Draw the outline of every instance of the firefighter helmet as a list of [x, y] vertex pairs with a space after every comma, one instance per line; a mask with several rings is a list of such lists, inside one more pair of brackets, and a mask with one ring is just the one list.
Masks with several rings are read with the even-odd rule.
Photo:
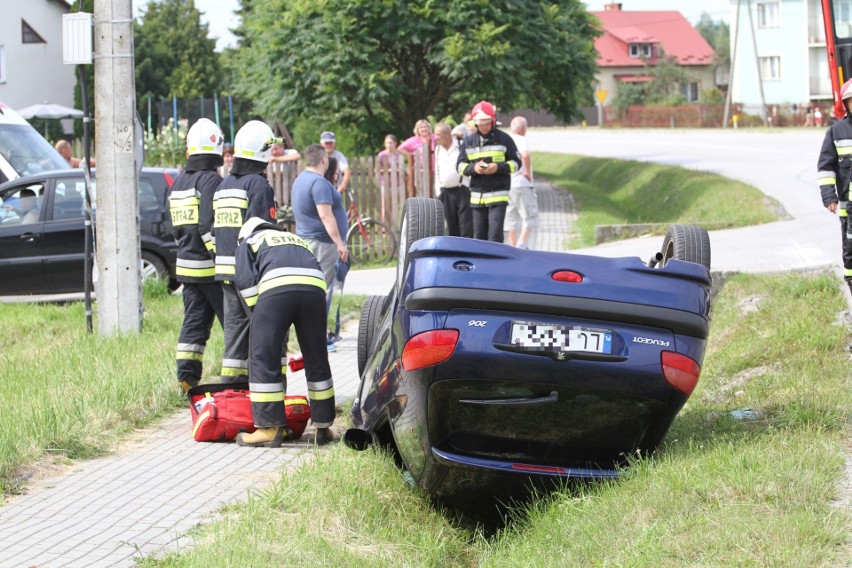
[[215, 154], [221, 156], [223, 152], [224, 138], [222, 131], [214, 122], [206, 118], [200, 118], [189, 130], [186, 137], [187, 151], [187, 155], [208, 154]]
[[283, 141], [279, 138], [274, 137], [273, 133], [270, 127], [262, 121], [253, 120], [246, 123], [236, 134], [234, 148], [236, 158], [242, 158], [262, 162], [268, 162], [271, 155], [271, 149], [274, 143]]
[[846, 101], [847, 99], [852, 98], [852, 78], [843, 84], [840, 90], [840, 97], [842, 101]]
[[483, 100], [476, 104], [471, 111], [473, 121], [478, 124], [496, 123], [496, 113], [494, 107], [490, 102]]

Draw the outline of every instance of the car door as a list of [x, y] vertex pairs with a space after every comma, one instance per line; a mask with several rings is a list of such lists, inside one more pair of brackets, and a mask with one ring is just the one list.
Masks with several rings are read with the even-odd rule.
[[84, 182], [83, 171], [69, 173], [53, 180], [52, 190], [44, 211], [43, 246], [45, 282], [50, 292], [57, 293], [79, 292], [83, 290], [85, 235]]
[[[47, 289], [43, 268], [43, 227], [44, 212], [39, 205], [44, 201], [45, 191], [45, 181], [30, 181], [5, 189], [0, 198], [0, 294], [42, 293]], [[22, 208], [26, 199], [35, 199], [37, 212], [25, 213]]]

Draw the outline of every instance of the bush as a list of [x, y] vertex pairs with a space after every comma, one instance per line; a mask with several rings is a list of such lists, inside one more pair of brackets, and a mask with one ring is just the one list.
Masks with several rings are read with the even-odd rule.
[[182, 168], [186, 159], [186, 137], [188, 125], [186, 120], [179, 120], [177, 132], [174, 127], [174, 121], [171, 117], [167, 123], [159, 128], [157, 133], [149, 129], [145, 136], [145, 165], [152, 167], [171, 167]]

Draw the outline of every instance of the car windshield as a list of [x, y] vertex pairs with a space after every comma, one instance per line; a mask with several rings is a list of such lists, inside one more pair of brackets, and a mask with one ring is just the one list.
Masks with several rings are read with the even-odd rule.
[[0, 124], [0, 153], [20, 175], [36, 174], [41, 172], [60, 169], [70, 169], [70, 166], [49, 143], [30, 127], [26, 125], [8, 124]]

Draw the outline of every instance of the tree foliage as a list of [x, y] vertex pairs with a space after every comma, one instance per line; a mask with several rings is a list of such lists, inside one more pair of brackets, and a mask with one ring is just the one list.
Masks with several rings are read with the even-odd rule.
[[194, 0], [151, 0], [141, 16], [141, 23], [134, 24], [136, 83], [136, 91], [140, 110], [148, 96], [158, 99], [173, 97], [184, 98], [211, 97], [215, 91], [222, 74], [219, 58], [215, 51], [215, 40], [209, 37], [207, 25], [201, 23], [200, 12], [196, 9]]
[[681, 87], [690, 81], [689, 74], [685, 68], [679, 65], [675, 57], [667, 56], [663, 51], [653, 65], [646, 62], [644, 73], [650, 76], [651, 80], [645, 83], [619, 83], [615, 95], [612, 105], [617, 114], [623, 115], [631, 105], [677, 105], [686, 103], [686, 97], [681, 91]]
[[730, 64], [730, 27], [725, 21], [713, 21], [711, 16], [704, 12], [695, 28], [710, 45], [715, 51], [714, 64], [718, 66]]
[[552, 0], [540, 2], [517, 2], [513, 0], [428, 0], [421, 2], [398, 0], [241, 0], [242, 24], [236, 31], [242, 46], [236, 56], [242, 75], [235, 88], [244, 98], [250, 98], [261, 115], [292, 122], [299, 118], [355, 127], [361, 132], [408, 131], [419, 117], [459, 115], [481, 99], [489, 99], [503, 109], [527, 107], [544, 108], [565, 119], [576, 117], [578, 106], [590, 100], [595, 70], [597, 23], [580, 0]]

